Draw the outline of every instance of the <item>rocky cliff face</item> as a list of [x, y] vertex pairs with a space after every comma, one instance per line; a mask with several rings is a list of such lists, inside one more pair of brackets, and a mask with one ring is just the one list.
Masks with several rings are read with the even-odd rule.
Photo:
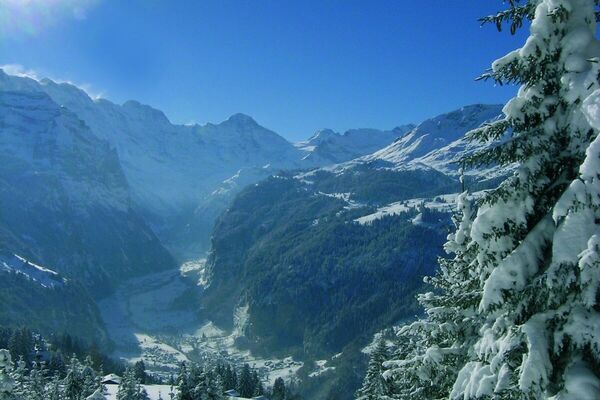
[[85, 123], [67, 109], [60, 106], [43, 92], [2, 90], [0, 94], [0, 220], [3, 234], [3, 246], [21, 254], [35, 254], [35, 260], [52, 266], [68, 277], [76, 277], [97, 294], [101, 294], [121, 279], [137, 274], [175, 266], [174, 261], [147, 225], [133, 209], [128, 185], [116, 152], [107, 142], [96, 137]]

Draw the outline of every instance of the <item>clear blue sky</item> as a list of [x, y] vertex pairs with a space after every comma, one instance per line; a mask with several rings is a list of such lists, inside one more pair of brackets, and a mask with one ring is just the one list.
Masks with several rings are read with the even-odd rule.
[[89, 85], [90, 90], [118, 103], [133, 98], [163, 110], [173, 122], [218, 122], [237, 112], [249, 114], [263, 125], [292, 140], [306, 138], [316, 129], [327, 127], [340, 131], [355, 127], [391, 128], [399, 124], [414, 122], [467, 104], [504, 102], [516, 92], [514, 87], [499, 88], [490, 83], [475, 82], [474, 78], [487, 68], [494, 59], [519, 46], [524, 40], [524, 32], [512, 38], [508, 32], [498, 33], [493, 26], [480, 27], [476, 19], [503, 6], [500, 0], [339, 1], [327, 0], [184, 1], [180, 0], [32, 0], [28, 9], [19, 9], [14, 0], [0, 0], [12, 5], [0, 13], [0, 64], [19, 64], [42, 75]]

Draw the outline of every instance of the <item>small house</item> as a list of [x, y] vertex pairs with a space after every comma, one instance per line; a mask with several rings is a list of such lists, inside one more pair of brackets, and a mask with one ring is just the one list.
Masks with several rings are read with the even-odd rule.
[[106, 375], [102, 380], [102, 384], [107, 385], [119, 385], [121, 382], [121, 377], [115, 374], [108, 374], [110, 375]]

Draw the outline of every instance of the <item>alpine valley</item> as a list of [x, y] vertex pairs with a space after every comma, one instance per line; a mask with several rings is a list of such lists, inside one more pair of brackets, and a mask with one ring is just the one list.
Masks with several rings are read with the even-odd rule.
[[323, 128], [304, 142], [292, 143], [242, 113], [217, 124], [175, 125], [159, 110], [132, 100], [119, 105], [104, 99], [94, 99], [75, 85], [11, 75], [0, 70], [0, 326], [19, 327], [25, 323], [48, 336], [68, 332], [88, 343], [94, 343], [117, 358], [134, 361], [143, 359], [151, 373], [167, 378], [181, 361], [225, 360], [238, 365], [249, 363], [269, 386], [279, 377], [292, 382], [306, 399], [350, 399], [362, 382], [374, 336], [387, 335], [383, 329], [417, 317], [422, 311], [414, 296], [422, 289], [423, 277], [434, 273], [448, 233], [456, 197], [466, 186], [477, 196], [512, 173], [511, 166], [463, 170], [457, 161], [487, 145], [466, 142], [464, 133], [502, 117], [501, 105], [470, 105], [427, 120], [386, 130], [354, 129], [341, 133]]

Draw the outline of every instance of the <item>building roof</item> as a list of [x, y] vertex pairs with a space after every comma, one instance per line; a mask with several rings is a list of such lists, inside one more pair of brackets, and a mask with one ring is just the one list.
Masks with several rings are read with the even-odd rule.
[[102, 382], [103, 384], [107, 384], [114, 383], [119, 384], [121, 381], [121, 377], [115, 374], [110, 374], [103, 377]]

